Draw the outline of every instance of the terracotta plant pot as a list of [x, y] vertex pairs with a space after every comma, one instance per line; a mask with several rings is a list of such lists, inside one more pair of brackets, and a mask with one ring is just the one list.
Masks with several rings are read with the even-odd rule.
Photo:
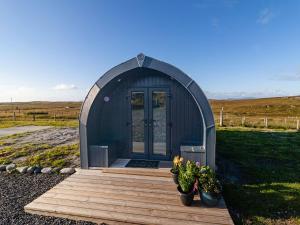
[[178, 185], [179, 184], [178, 179], [178, 172], [176, 173], [172, 172], [172, 168], [170, 171], [172, 174], [172, 176], [174, 183]]
[[190, 206], [193, 202], [194, 196], [194, 191], [192, 190], [188, 193], [184, 193], [179, 185], [177, 188], [180, 193], [180, 197], [182, 204], [186, 206]]
[[201, 191], [199, 191], [199, 193], [201, 200], [205, 205], [210, 206], [214, 206], [218, 205], [220, 199], [220, 195], [217, 195], [212, 193]]

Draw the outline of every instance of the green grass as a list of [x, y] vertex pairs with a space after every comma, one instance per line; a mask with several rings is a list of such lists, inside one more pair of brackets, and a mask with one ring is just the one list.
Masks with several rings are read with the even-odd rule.
[[74, 145], [59, 146], [52, 148], [46, 150], [40, 153], [35, 154], [27, 158], [27, 160], [22, 164], [27, 165], [39, 165], [45, 167], [51, 166], [54, 167], [59, 167], [68, 166], [71, 164], [71, 160], [73, 156], [77, 156], [79, 151], [79, 147], [78, 144], [72, 144]]
[[15, 121], [7, 120], [3, 120], [1, 121], [0, 122], [0, 128], [6, 128], [18, 126], [27, 126], [31, 125], [40, 126], [47, 126], [64, 127], [78, 127], [78, 120], [56, 120], [58, 121], [50, 120], [45, 120], [27, 121]]
[[237, 224], [300, 224], [300, 132], [285, 132], [278, 130], [265, 130], [234, 128], [222, 128], [217, 131], [217, 153], [229, 161], [234, 163], [239, 169], [244, 183], [238, 184], [224, 183], [224, 197], [229, 207], [235, 210], [234, 219]]
[[[31, 132], [26, 132], [24, 133], [15, 134], [7, 136], [0, 137], [0, 164], [8, 164], [13, 162], [17, 164], [17, 166], [23, 166], [34, 165], [38, 164], [42, 166], [47, 166], [60, 167], [73, 165], [74, 159], [79, 158], [80, 154], [78, 144], [58, 146], [55, 147], [51, 145], [45, 144], [38, 144], [30, 143], [19, 145], [18, 142], [21, 138], [31, 134]], [[61, 123], [63, 121], [56, 121], [56, 124], [50, 124], [48, 123], [44, 125], [67, 126], [71, 127], [73, 123], [74, 128], [78, 125], [78, 121], [65, 121]]]
[[24, 144], [24, 145], [16, 147], [12, 146], [6, 146], [1, 149], [0, 150], [0, 164], [7, 164], [13, 162], [13, 160], [14, 160], [20, 157], [28, 156], [37, 152], [40, 151], [50, 148], [52, 146], [45, 144]]

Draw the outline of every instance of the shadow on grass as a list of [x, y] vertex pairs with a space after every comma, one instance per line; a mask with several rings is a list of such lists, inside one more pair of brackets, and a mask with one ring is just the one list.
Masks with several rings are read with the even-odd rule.
[[294, 132], [289, 132], [267, 131], [269, 132], [238, 129], [223, 129], [217, 131], [217, 158], [218, 172], [223, 180], [224, 186], [224, 197], [233, 217], [234, 221], [238, 224], [276, 224], [276, 220], [284, 221], [286, 223], [296, 224], [300, 223], [300, 133]]

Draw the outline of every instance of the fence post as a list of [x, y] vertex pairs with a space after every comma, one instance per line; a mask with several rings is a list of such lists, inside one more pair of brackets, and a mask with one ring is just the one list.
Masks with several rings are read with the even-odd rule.
[[223, 125], [223, 106], [220, 112], [220, 124], [219, 124], [221, 128]]
[[298, 119], [297, 122], [297, 126], [296, 127], [299, 132], [300, 129], [300, 121]]
[[16, 114], [17, 113], [13, 112], [13, 121], [16, 121]]
[[268, 118], [266, 116], [265, 121], [265, 128], [268, 128]]
[[242, 119], [242, 125], [244, 128], [245, 124], [245, 116], [243, 116]]
[[284, 121], [285, 125], [285, 128], [287, 128], [287, 119], [285, 117]]

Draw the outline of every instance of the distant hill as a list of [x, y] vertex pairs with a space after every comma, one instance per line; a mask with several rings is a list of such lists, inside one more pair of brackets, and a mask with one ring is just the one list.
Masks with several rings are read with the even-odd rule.
[[[217, 118], [222, 107], [224, 108], [224, 112], [226, 115], [235, 116], [242, 117], [240, 116], [253, 117], [265, 117], [263, 116], [272, 117], [300, 117], [300, 96], [295, 96], [291, 97], [262, 98], [258, 99], [246, 99], [230, 100], [232, 99], [224, 100], [209, 100], [211, 104], [214, 113]], [[60, 114], [73, 115], [73, 117], [78, 116], [82, 102], [45, 102], [41, 101], [39, 102], [24, 102], [4, 103], [0, 103], [0, 117], [11, 115], [12, 111], [23, 113], [25, 114], [33, 111], [44, 112], [49, 112], [49, 114]]]
[[215, 114], [218, 114], [223, 106], [225, 113], [230, 114], [237, 116], [257, 116], [280, 117], [300, 117], [300, 96], [295, 96], [291, 97], [276, 97], [272, 98], [250, 99], [228, 100], [210, 100], [211, 105]]

